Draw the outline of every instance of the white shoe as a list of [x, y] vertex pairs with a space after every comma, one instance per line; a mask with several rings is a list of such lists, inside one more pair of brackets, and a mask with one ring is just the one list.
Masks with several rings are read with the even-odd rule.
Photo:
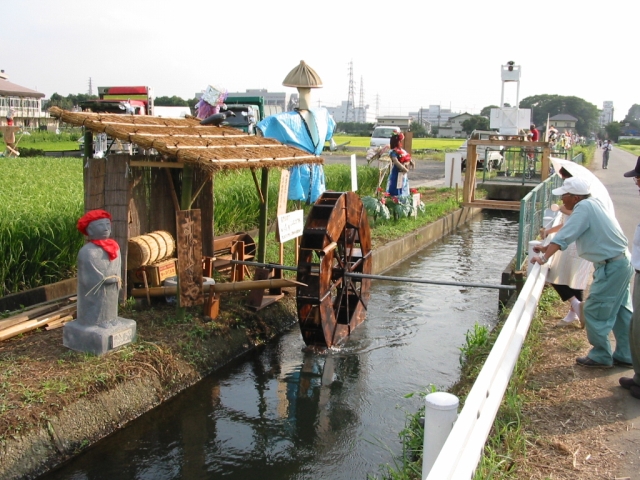
[[579, 321], [579, 316], [572, 310], [570, 310], [564, 319], [560, 320], [556, 325], [558, 327], [567, 326], [577, 321]]

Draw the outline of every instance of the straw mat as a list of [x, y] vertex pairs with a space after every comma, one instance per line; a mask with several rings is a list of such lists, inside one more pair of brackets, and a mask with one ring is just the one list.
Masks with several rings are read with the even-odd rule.
[[145, 150], [154, 149], [161, 155], [171, 161], [196, 164], [207, 171], [231, 170], [243, 168], [273, 167], [282, 168], [304, 164], [323, 163], [323, 159], [300, 149], [282, 144], [276, 140], [247, 134], [238, 129], [222, 126], [202, 126], [197, 118], [174, 119], [136, 115], [122, 115], [67, 111], [53, 106], [49, 111], [51, 115], [71, 125], [82, 126], [95, 133], [105, 133], [115, 139], [132, 143]]

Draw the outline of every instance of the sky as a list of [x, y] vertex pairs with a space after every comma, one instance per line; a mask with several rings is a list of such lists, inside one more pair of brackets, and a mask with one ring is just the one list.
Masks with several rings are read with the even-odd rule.
[[303, 60], [322, 78], [323, 88], [311, 90], [311, 105], [333, 107], [348, 99], [352, 69], [355, 106], [360, 106], [361, 88], [365, 105], [380, 115], [402, 115], [436, 104], [454, 111], [476, 114], [484, 107], [501, 103], [501, 66], [512, 60], [522, 68], [519, 94], [514, 83], [505, 84], [504, 101], [513, 104], [531, 95], [554, 94], [579, 97], [601, 108], [604, 101], [614, 101], [614, 120], [622, 120], [634, 103], [640, 104], [640, 64], [637, 58], [640, 0], [533, 2], [498, 0], [483, 2], [464, 0], [455, 1], [407, 0], [400, 2], [370, 2], [350, 0], [313, 2], [294, 0], [257, 1], [183, 0], [175, 2], [152, 0], [56, 0], [5, 0], [0, 7], [0, 67], [13, 83], [50, 95], [88, 93], [90, 78], [96, 95], [98, 86], [150, 85], [157, 96], [178, 96], [188, 100], [211, 84], [231, 92], [257, 88], [295, 93], [296, 89], [281, 86], [286, 75]]

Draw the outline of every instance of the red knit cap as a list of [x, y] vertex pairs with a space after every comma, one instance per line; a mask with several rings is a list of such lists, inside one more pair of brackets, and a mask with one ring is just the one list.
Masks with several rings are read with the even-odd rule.
[[77, 229], [83, 234], [89, 236], [86, 230], [89, 224], [94, 221], [105, 218], [109, 219], [111, 221], [112, 218], [110, 213], [104, 210], [96, 209], [88, 212], [82, 217], [78, 220], [77, 225]]

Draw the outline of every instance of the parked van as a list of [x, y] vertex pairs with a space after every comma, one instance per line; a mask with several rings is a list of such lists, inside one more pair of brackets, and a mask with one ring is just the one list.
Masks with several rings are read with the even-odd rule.
[[374, 128], [371, 138], [370, 143], [370, 147], [389, 146], [390, 144], [390, 139], [394, 132], [399, 134], [402, 130], [398, 127], [386, 126], [379, 126]]

